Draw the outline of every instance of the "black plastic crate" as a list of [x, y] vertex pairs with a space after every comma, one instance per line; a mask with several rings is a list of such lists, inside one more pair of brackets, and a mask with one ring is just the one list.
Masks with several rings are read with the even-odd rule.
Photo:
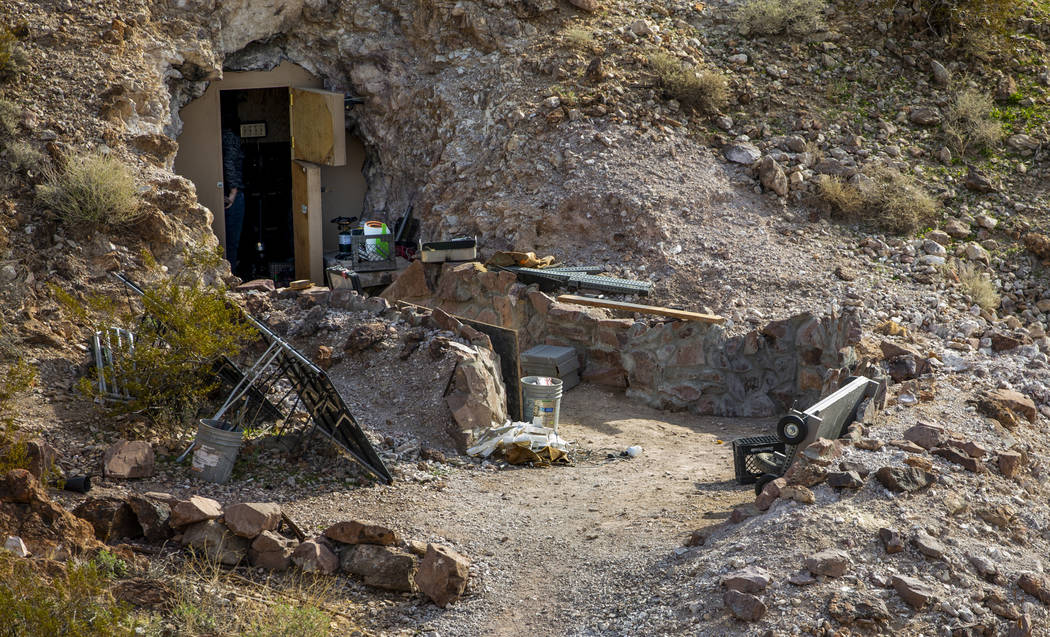
[[765, 435], [737, 439], [732, 442], [736, 480], [740, 485], [754, 484], [765, 471], [761, 469], [754, 456], [760, 453], [784, 453], [787, 444], [774, 435]]

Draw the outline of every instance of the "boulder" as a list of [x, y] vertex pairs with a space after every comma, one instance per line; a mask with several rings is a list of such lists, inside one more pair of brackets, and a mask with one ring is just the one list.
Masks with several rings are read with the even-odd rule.
[[437, 605], [442, 608], [459, 599], [465, 589], [469, 575], [470, 560], [449, 548], [431, 543], [427, 547], [426, 553], [414, 578], [417, 587]]
[[777, 478], [768, 482], [763, 488], [762, 492], [757, 496], [754, 505], [760, 511], [764, 511], [768, 509], [776, 499], [780, 497], [781, 492], [787, 485], [787, 480], [784, 478]]
[[968, 471], [976, 473], [982, 473], [985, 469], [983, 462], [977, 459], [959, 452], [952, 448], [941, 447], [933, 450], [931, 453], [936, 456], [941, 457], [955, 464], [961, 465]]
[[164, 501], [143, 495], [133, 494], [125, 500], [134, 514], [145, 538], [151, 542], [162, 542], [171, 537], [173, 533], [170, 523], [171, 507]]
[[847, 471], [845, 472], [829, 472], [827, 475], [827, 484], [833, 488], [844, 489], [860, 489], [864, 484], [862, 479], [858, 473], [854, 471]]
[[170, 522], [172, 527], [177, 529], [192, 524], [206, 520], [213, 520], [222, 516], [222, 508], [218, 501], [200, 496], [192, 496], [187, 500], [178, 501], [172, 508]]
[[49, 475], [58, 470], [57, 462], [59, 455], [56, 449], [45, 441], [39, 439], [27, 440], [26, 447], [27, 468], [34, 477], [45, 483]]
[[1003, 476], [1010, 478], [1016, 477], [1019, 473], [1024, 464], [1023, 457], [1021, 453], [1014, 451], [1003, 451], [998, 454], [997, 462], [1000, 470]]
[[339, 567], [339, 559], [325, 544], [316, 540], [309, 540], [300, 544], [292, 553], [291, 559], [298, 567], [307, 572], [318, 572], [326, 574], [334, 573]]
[[758, 173], [761, 184], [767, 189], [773, 191], [778, 195], [782, 197], [788, 195], [788, 182], [787, 177], [782, 168], [771, 156], [765, 156], [759, 162], [757, 168]]
[[930, 450], [943, 444], [947, 437], [943, 427], [936, 426], [923, 423], [919, 423], [906, 430], [903, 434], [903, 438], [917, 444], [927, 450]]
[[727, 160], [734, 163], [746, 165], [750, 165], [757, 161], [761, 156], [761, 151], [752, 144], [745, 142], [741, 142], [728, 145], [724, 148], [723, 153]]
[[986, 397], [987, 400], [994, 401], [1008, 408], [1012, 411], [1021, 414], [1030, 422], [1035, 423], [1037, 418], [1038, 412], [1033, 400], [1016, 391], [1007, 389], [998, 389], [989, 393]]
[[395, 532], [384, 526], [356, 521], [343, 521], [333, 525], [324, 531], [323, 536], [345, 544], [371, 544], [388, 546], [398, 544], [399, 540]]
[[884, 527], [879, 529], [878, 533], [879, 537], [883, 544], [887, 553], [892, 554], [900, 552], [904, 550], [904, 544], [902, 538], [898, 532], [893, 529]]
[[915, 609], [921, 609], [931, 602], [935, 600], [935, 590], [930, 586], [915, 578], [895, 575], [891, 581], [893, 587], [903, 600]]
[[765, 589], [770, 583], [770, 577], [768, 572], [764, 569], [753, 566], [749, 566], [740, 570], [730, 573], [723, 579], [722, 583], [725, 588], [746, 593], [758, 593]]
[[235, 534], [252, 540], [263, 531], [276, 530], [280, 524], [282, 517], [281, 509], [279, 505], [271, 503], [241, 503], [228, 506], [224, 512], [224, 521], [229, 530]]
[[912, 538], [912, 543], [918, 551], [927, 557], [935, 559], [940, 559], [944, 557], [947, 549], [942, 543], [934, 538], [924, 531], [921, 531]]
[[127, 479], [149, 477], [153, 475], [155, 458], [153, 448], [148, 442], [120, 440], [109, 447], [104, 453], [103, 462], [104, 473], [105, 477]]
[[286, 570], [291, 564], [291, 555], [298, 544], [297, 540], [287, 538], [269, 530], [263, 530], [252, 543], [248, 554], [250, 562], [255, 566], [272, 570]]
[[115, 543], [121, 540], [137, 538], [143, 536], [143, 530], [138, 522], [135, 514], [129, 504], [117, 497], [89, 497], [78, 505], [73, 511], [74, 515], [88, 521], [94, 529], [95, 537], [103, 542]]
[[730, 589], [724, 593], [723, 600], [725, 607], [737, 618], [741, 620], [751, 622], [760, 620], [766, 614], [767, 608], [761, 599], [753, 595]]
[[208, 519], [187, 525], [182, 537], [182, 544], [201, 551], [209, 560], [232, 566], [241, 562], [247, 554], [250, 545], [249, 541], [230, 532], [225, 525], [213, 519]]
[[361, 577], [366, 585], [396, 591], [414, 591], [413, 577], [416, 571], [416, 559], [410, 554], [393, 547], [366, 544], [350, 545], [342, 554], [341, 567], [344, 572]]
[[806, 558], [805, 563], [806, 569], [815, 576], [820, 575], [831, 577], [841, 577], [849, 567], [851, 563], [849, 556], [845, 551], [838, 549], [825, 549]]
[[921, 490], [931, 485], [935, 480], [935, 476], [922, 469], [910, 467], [882, 467], [876, 473], [876, 477], [883, 486], [893, 492], [905, 492], [909, 493]]

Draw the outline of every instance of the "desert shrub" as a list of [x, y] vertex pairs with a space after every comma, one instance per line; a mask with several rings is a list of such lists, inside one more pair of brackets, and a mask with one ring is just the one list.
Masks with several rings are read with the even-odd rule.
[[824, 13], [827, 7], [827, 0], [749, 0], [736, 11], [735, 18], [741, 35], [804, 35], [825, 29]]
[[[183, 268], [149, 287], [141, 300], [141, 308], [121, 304], [124, 293], [111, 297], [95, 296], [80, 300], [57, 286], [51, 286], [52, 293], [76, 322], [101, 330], [119, 326], [135, 335], [134, 346], [112, 342], [116, 369], [106, 368], [107, 385], [118, 379], [132, 397], [126, 401], [109, 401], [109, 411], [118, 414], [140, 414], [150, 419], [160, 430], [175, 433], [191, 423], [208, 404], [208, 396], [219, 386], [210, 365], [222, 355], [235, 356], [255, 333], [241, 311], [228, 300], [225, 287], [205, 285], [203, 274], [218, 268], [222, 258], [220, 249], [185, 253]], [[82, 391], [100, 400], [106, 400], [98, 389], [97, 375], [82, 378], [80, 385]]]
[[868, 179], [860, 181], [858, 185], [850, 184], [837, 177], [822, 176], [818, 183], [820, 196], [831, 208], [833, 212], [844, 217], [857, 219], [891, 232], [908, 233], [931, 221], [938, 210], [939, 204], [922, 186], [916, 179], [888, 166], [878, 165], [869, 168], [865, 173]]
[[45, 182], [38, 187], [38, 197], [56, 212], [67, 224], [94, 229], [115, 229], [135, 221], [141, 214], [134, 176], [124, 163], [111, 155], [94, 153], [67, 157], [62, 168], [48, 168], [45, 172]]
[[958, 260], [952, 260], [948, 265], [952, 278], [957, 279], [961, 289], [967, 294], [974, 303], [983, 309], [991, 311], [999, 307], [1001, 298], [988, 274], [982, 271], [973, 264]]
[[576, 49], [587, 51], [592, 51], [596, 45], [596, 42], [592, 31], [582, 27], [573, 27], [566, 30], [564, 33], [565, 42], [570, 46]]
[[30, 143], [25, 141], [17, 141], [7, 145], [5, 150], [7, 162], [13, 170], [20, 171], [36, 170], [45, 162], [45, 155]]
[[697, 70], [687, 67], [675, 57], [660, 51], [649, 57], [649, 64], [655, 75], [658, 84], [665, 96], [676, 100], [687, 108], [706, 113], [715, 113], [728, 103], [728, 82], [722, 74], [711, 70]]
[[1010, 19], [1022, 14], [1026, 4], [1025, 0], [920, 0], [918, 5], [920, 13], [924, 18], [925, 27], [933, 30], [936, 34], [973, 39], [985, 39], [996, 36], [1004, 32]]
[[[19, 38], [17, 33], [6, 26], [0, 28], [0, 82], [9, 79], [24, 69], [28, 62], [27, 56], [19, 43]], [[25, 26], [15, 29], [20, 32]]]
[[21, 359], [20, 359], [7, 367], [0, 376], [0, 476], [14, 468], [28, 468], [27, 446], [24, 439], [17, 433], [12, 415], [13, 407], [12, 402], [15, 397], [36, 384], [38, 374], [36, 369]]
[[134, 636], [143, 624], [125, 605], [117, 603], [107, 589], [107, 577], [94, 562], [69, 562], [57, 572], [50, 571], [46, 574], [36, 570], [32, 561], [17, 558], [0, 550], [0, 625], [4, 634], [17, 635], [72, 635], [83, 637]]
[[13, 101], [6, 99], [0, 99], [0, 135], [7, 136], [11, 136], [15, 134], [22, 114], [22, 109]]
[[992, 117], [993, 103], [991, 97], [974, 89], [966, 89], [956, 94], [948, 109], [943, 126], [946, 142], [952, 150], [960, 154], [982, 150], [998, 144], [1004, 135], [1001, 123]]

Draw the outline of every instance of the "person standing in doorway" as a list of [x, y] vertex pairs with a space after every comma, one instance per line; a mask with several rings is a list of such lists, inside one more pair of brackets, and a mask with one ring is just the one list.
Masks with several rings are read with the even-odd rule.
[[227, 108], [227, 102], [223, 102], [222, 131], [222, 148], [225, 220], [226, 244], [226, 257], [231, 266], [231, 271], [236, 271], [239, 265], [238, 252], [245, 212], [245, 205], [243, 175], [244, 154], [239, 133], [239, 119], [236, 112], [236, 102], [231, 100], [232, 106]]

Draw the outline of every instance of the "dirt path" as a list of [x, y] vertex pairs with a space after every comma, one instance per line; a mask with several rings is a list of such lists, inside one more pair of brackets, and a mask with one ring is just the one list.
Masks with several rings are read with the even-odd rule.
[[[606, 632], [596, 602], [635, 595], [647, 577], [657, 577], [661, 565], [694, 529], [714, 522], [727, 515], [732, 506], [751, 496], [733, 481], [730, 439], [766, 430], [768, 423], [665, 413], [634, 404], [622, 396], [583, 385], [567, 393], [562, 404], [562, 434], [585, 450], [574, 466], [543, 469], [510, 467], [503, 470], [458, 471], [430, 485], [406, 484], [320, 496], [291, 504], [297, 515], [323, 524], [317, 513], [324, 511], [334, 518], [348, 513], [390, 523], [410, 537], [447, 542], [474, 559], [477, 579], [462, 601], [444, 611], [413, 600], [397, 599], [373, 618], [376, 630], [394, 633], [403, 630], [432, 630], [441, 635], [585, 634], [591, 630]], [[619, 457], [619, 452], [636, 443], [644, 447], [643, 455], [634, 459]]]

